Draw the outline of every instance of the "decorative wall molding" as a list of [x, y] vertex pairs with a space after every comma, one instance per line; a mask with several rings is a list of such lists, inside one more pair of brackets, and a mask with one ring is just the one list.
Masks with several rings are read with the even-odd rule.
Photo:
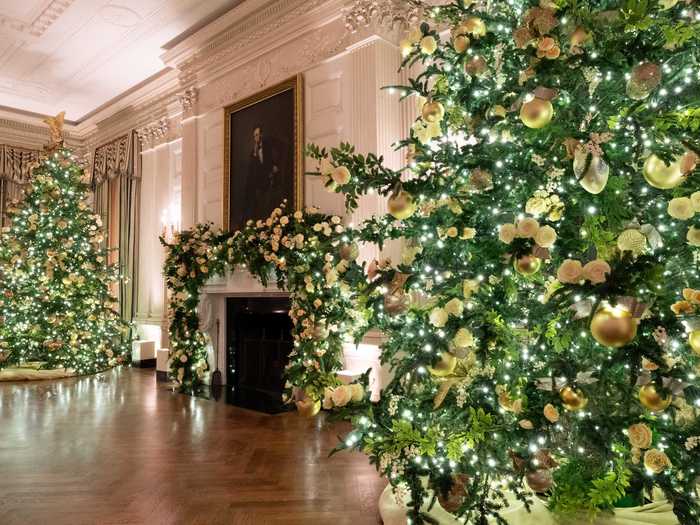
[[198, 97], [198, 89], [194, 87], [188, 87], [178, 98], [181, 107], [183, 119], [197, 113], [196, 112], [196, 105]]
[[136, 130], [138, 138], [143, 149], [154, 147], [172, 138], [169, 133], [171, 129], [169, 118], [161, 118], [156, 122]]

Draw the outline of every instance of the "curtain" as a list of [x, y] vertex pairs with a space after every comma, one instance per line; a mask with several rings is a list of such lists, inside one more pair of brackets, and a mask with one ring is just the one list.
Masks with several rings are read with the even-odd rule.
[[140, 155], [140, 144], [137, 134], [133, 131], [97, 148], [94, 155], [93, 172], [94, 205], [96, 212], [102, 216], [107, 234], [107, 247], [116, 249], [110, 258], [110, 262], [118, 262], [123, 278], [116, 292], [118, 296], [121, 316], [126, 322], [131, 322], [135, 314], [135, 306], [137, 278], [137, 260], [141, 166]]
[[6, 214], [7, 209], [12, 202], [21, 198], [23, 188], [29, 181], [31, 171], [38, 162], [41, 152], [36, 150], [33, 150], [6, 145], [0, 145], [0, 226], [5, 226], [8, 222]]

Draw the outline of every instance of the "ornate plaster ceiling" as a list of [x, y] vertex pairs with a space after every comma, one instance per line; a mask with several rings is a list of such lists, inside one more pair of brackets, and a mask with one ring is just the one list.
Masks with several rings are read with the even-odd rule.
[[242, 0], [0, 0], [0, 106], [42, 114], [54, 114], [64, 109], [68, 120], [77, 121], [104, 104], [164, 69], [160, 57], [163, 51], [188, 34], [242, 2]]

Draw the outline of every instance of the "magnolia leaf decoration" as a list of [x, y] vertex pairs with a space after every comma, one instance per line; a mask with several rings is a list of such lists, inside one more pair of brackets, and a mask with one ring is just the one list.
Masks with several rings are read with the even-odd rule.
[[[567, 378], [563, 377], [554, 378], [554, 382], [551, 377], [543, 377], [536, 380], [536, 385], [539, 390], [550, 391], [557, 391], [567, 386], [568, 382]], [[593, 377], [594, 371], [581, 372], [578, 373], [574, 382], [579, 385], [586, 385], [595, 383], [599, 380]]]
[[622, 296], [617, 298], [617, 303], [627, 308], [634, 318], [641, 319], [648, 310], [648, 305], [639, 301], [637, 298], [626, 296]]
[[438, 391], [434, 398], [433, 403], [433, 408], [436, 409], [440, 407], [444, 401], [452, 386], [458, 383], [459, 379], [456, 378], [442, 379], [438, 388]]
[[591, 315], [594, 303], [591, 299], [584, 299], [579, 301], [578, 301], [570, 306], [570, 309], [574, 311], [574, 320], [577, 320], [588, 317]]
[[[684, 395], [684, 390], [688, 385], [688, 384], [678, 379], [664, 376], [662, 379], [662, 386], [670, 391], [675, 396], [680, 396]], [[635, 386], [645, 386], [653, 382], [649, 371], [643, 371], [637, 378]]]

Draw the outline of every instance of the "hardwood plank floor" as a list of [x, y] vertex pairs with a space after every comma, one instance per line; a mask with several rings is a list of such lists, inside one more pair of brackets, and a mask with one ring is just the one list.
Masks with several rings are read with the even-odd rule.
[[84, 378], [28, 383], [0, 383], [0, 525], [77, 525], [186, 524], [209, 525], [380, 524], [376, 503], [385, 483], [360, 453], [340, 453], [328, 459], [327, 455], [347, 426], [326, 424], [321, 418], [305, 420], [292, 413], [273, 416], [252, 412], [221, 403], [177, 394], [156, 383], [153, 370], [124, 369]]

